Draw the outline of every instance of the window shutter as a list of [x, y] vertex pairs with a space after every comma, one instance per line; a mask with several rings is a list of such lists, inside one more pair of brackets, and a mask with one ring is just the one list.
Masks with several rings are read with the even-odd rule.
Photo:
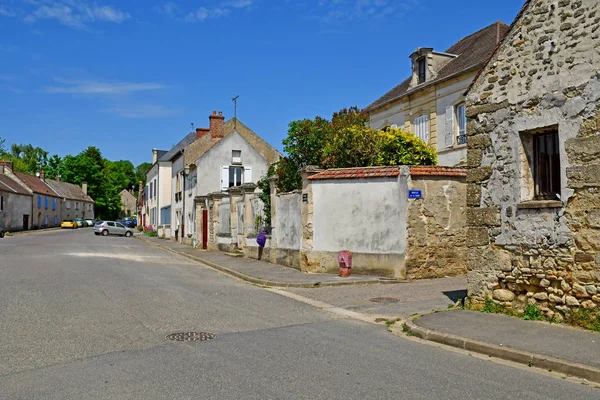
[[454, 106], [447, 106], [445, 113], [445, 147], [452, 147], [454, 143]]
[[38, 196], [37, 202], [38, 208], [41, 208], [42, 201], [42, 197], [40, 196]]
[[252, 168], [250, 167], [245, 167], [244, 170], [244, 183], [248, 183], [252, 182]]
[[221, 169], [221, 190], [224, 191], [228, 189], [229, 187], [229, 167], [227, 166], [222, 166]]
[[52, 210], [55, 210], [56, 208], [56, 199], [52, 199]]
[[429, 129], [428, 116], [426, 115], [423, 116], [423, 120], [424, 128], [423, 126], [424, 132], [424, 139], [423, 139], [426, 144], [428, 144], [429, 140]]

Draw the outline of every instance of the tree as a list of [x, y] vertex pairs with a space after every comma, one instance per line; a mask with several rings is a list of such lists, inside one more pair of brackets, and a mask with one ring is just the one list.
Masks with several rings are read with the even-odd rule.
[[2, 158], [6, 153], [5, 143], [5, 139], [1, 137], [0, 138], [0, 158]]
[[152, 167], [152, 163], [146, 162], [139, 164], [135, 169], [135, 179], [137, 183], [142, 182], [143, 182], [143, 186], [145, 186], [147, 174]]
[[13, 169], [29, 174], [34, 174], [45, 168], [47, 160], [48, 152], [39, 147], [34, 147], [30, 144], [25, 145], [23, 144], [13, 144], [10, 148], [10, 152], [4, 156], [13, 162]]
[[379, 150], [375, 162], [376, 165], [388, 166], [399, 165], [437, 165], [437, 155], [436, 151], [414, 135], [397, 128], [387, 128], [386, 130], [378, 132], [378, 144]]
[[44, 168], [45, 174], [48, 177], [52, 179], [56, 179], [60, 173], [60, 169], [62, 161], [61, 157], [55, 154], [53, 156], [48, 159], [46, 164]]

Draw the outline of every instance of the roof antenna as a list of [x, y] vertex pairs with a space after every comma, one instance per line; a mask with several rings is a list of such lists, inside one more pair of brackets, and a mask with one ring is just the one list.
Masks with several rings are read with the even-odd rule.
[[237, 101], [240, 96], [238, 95], [231, 99], [234, 103], [234, 130], [236, 129], [237, 121]]

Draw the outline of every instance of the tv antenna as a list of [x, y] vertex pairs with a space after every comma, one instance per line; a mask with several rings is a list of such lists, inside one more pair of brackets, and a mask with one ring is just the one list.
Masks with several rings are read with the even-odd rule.
[[237, 101], [240, 96], [238, 95], [236, 95], [236, 96], [232, 98], [232, 100], [234, 103], [234, 130], [236, 129], [237, 119]]

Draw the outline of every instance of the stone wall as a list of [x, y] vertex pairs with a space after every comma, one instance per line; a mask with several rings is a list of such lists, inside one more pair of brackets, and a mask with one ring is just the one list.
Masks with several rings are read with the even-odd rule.
[[419, 190], [425, 195], [420, 199], [408, 199], [407, 225], [406, 270], [408, 279], [417, 279], [464, 275], [466, 271], [467, 248], [466, 243], [466, 187], [465, 178], [460, 176], [451, 178], [440, 176], [416, 176], [412, 174], [408, 185], [410, 190]]
[[[597, 293], [600, 286], [600, 224], [597, 218], [600, 213], [600, 115], [597, 110], [600, 97], [600, 4], [594, 0], [537, 0], [529, 4], [471, 88], [467, 97], [468, 137], [467, 240], [469, 246], [468, 279], [469, 292], [475, 304], [489, 299], [519, 309], [530, 303], [542, 309], [547, 315], [562, 319], [577, 307], [596, 308], [600, 301]], [[548, 128], [557, 129], [560, 147], [560, 198], [539, 201], [532, 198], [531, 165], [526, 136]]]

